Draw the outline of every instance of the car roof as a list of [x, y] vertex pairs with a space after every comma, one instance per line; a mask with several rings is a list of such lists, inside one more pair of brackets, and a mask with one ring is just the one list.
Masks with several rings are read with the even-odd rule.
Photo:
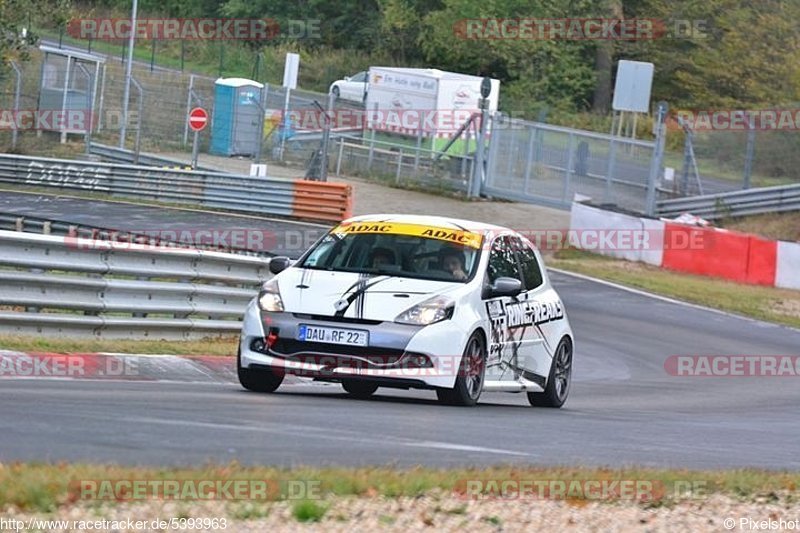
[[500, 226], [479, 222], [462, 219], [432, 215], [392, 214], [372, 214], [353, 217], [342, 222], [342, 223], [363, 222], [391, 222], [412, 224], [427, 225], [444, 228], [448, 228], [464, 230], [479, 233], [484, 233], [489, 231], [500, 232], [513, 231], [508, 228]]

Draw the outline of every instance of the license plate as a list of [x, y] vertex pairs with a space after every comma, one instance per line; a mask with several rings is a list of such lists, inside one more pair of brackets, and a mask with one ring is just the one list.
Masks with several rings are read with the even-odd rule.
[[301, 324], [298, 329], [298, 339], [302, 341], [318, 342], [336, 344], [355, 346], [368, 346], [368, 331]]

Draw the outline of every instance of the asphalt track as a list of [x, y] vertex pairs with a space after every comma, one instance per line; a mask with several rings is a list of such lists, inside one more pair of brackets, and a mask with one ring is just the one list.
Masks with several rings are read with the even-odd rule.
[[0, 214], [35, 217], [102, 229], [139, 233], [165, 238], [175, 234], [180, 242], [190, 241], [204, 235], [197, 232], [211, 230], [216, 241], [225, 244], [233, 243], [231, 231], [235, 231], [241, 244], [254, 243], [255, 251], [297, 257], [325, 231], [324, 225], [271, 218], [187, 209], [167, 208], [160, 206], [151, 206], [121, 201], [108, 201], [76, 198], [69, 195], [26, 193], [0, 191]]
[[246, 464], [299, 465], [372, 465], [376, 464], [445, 466], [507, 463], [662, 466], [700, 468], [737, 467], [800, 468], [799, 377], [679, 378], [668, 375], [663, 364], [669, 355], [708, 354], [799, 355], [800, 331], [651, 298], [587, 280], [554, 273], [552, 277], [564, 300], [577, 338], [575, 378], [571, 397], [563, 410], [532, 409], [522, 394], [488, 394], [472, 409], [437, 405], [432, 392], [380, 390], [374, 399], [364, 401], [348, 398], [337, 385], [290, 384], [271, 395], [248, 394], [232, 382], [131, 382], [0, 379], [3, 407], [0, 411], [0, 462], [23, 460], [112, 462], [128, 464], [194, 465], [209, 461], [239, 461]]

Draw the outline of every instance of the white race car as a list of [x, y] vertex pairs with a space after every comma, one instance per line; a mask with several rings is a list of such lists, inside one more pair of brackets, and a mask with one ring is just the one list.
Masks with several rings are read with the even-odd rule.
[[287, 373], [341, 384], [352, 396], [367, 398], [380, 387], [434, 389], [442, 403], [474, 406], [483, 391], [526, 392], [532, 406], [561, 407], [568, 397], [571, 381], [574, 340], [562, 301], [549, 282], [539, 251], [521, 235], [503, 227], [441, 217], [400, 215], [368, 215], [342, 221], [294, 262], [282, 256], [271, 259], [270, 270], [275, 274], [249, 304], [244, 319], [237, 362], [240, 384], [252, 391], [271, 392], [277, 389]]

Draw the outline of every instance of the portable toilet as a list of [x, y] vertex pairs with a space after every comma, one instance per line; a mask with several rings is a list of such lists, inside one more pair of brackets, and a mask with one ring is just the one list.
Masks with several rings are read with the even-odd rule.
[[215, 98], [212, 119], [210, 153], [228, 156], [240, 155], [251, 156], [257, 153], [258, 144], [263, 133], [263, 113], [260, 107], [263, 85], [258, 82], [242, 78], [221, 78], [215, 81]]

